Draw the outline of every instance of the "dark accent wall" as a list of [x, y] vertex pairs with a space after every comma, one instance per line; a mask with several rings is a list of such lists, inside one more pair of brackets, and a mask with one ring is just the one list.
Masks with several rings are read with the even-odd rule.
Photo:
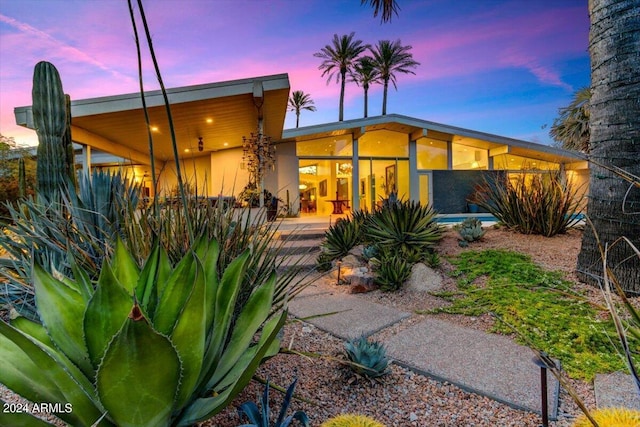
[[[433, 206], [439, 213], [448, 214], [469, 212], [466, 199], [472, 193], [473, 189], [476, 184], [483, 184], [485, 176], [497, 177], [503, 171], [486, 171], [464, 170], [433, 170], [432, 174], [433, 178]], [[484, 209], [479, 212], [486, 212]]]

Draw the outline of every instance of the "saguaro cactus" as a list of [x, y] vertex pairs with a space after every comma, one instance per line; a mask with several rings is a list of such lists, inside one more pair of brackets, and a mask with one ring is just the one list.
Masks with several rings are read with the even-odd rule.
[[73, 171], [73, 164], [69, 165], [69, 155], [68, 146], [71, 142], [70, 131], [70, 124], [68, 120], [67, 105], [58, 71], [50, 62], [41, 61], [35, 67], [33, 79], [32, 106], [34, 123], [39, 141], [37, 153], [37, 189], [40, 195], [50, 198], [54, 194], [62, 190], [69, 180], [74, 181], [74, 174], [69, 175], [69, 171]]

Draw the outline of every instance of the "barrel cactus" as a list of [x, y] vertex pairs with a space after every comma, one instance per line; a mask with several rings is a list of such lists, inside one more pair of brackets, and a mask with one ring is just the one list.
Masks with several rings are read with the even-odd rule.
[[[590, 414], [600, 427], [635, 427], [640, 425], [640, 411], [623, 408], [602, 408], [590, 412]], [[572, 427], [592, 427], [592, 422], [584, 415], [582, 415], [576, 419]]]
[[75, 178], [72, 153], [71, 134], [69, 118], [70, 114], [67, 110], [68, 106], [58, 71], [50, 62], [42, 61], [35, 66], [33, 78], [32, 103], [33, 120], [39, 143], [37, 153], [37, 189], [40, 194], [49, 198], [69, 184], [74, 182]]
[[[228, 405], [250, 380], [261, 361], [279, 351], [278, 333], [286, 320], [286, 309], [270, 318], [276, 280], [275, 272], [265, 284], [255, 289], [234, 322], [233, 311], [246, 271], [250, 255], [248, 250], [231, 262], [222, 274], [218, 274], [217, 265], [220, 249], [216, 240], [202, 239], [173, 267], [161, 246], [156, 246], [143, 267], [139, 268], [122, 242], [118, 240], [113, 258], [103, 264], [96, 286], [80, 268], [74, 266], [74, 278], [51, 275], [38, 266], [34, 266], [34, 282], [37, 306], [42, 325], [19, 316], [9, 324], [0, 320], [0, 358], [3, 362], [0, 378], [1, 383], [31, 401], [71, 406], [73, 410], [56, 412], [56, 416], [69, 425], [124, 426], [188, 426], [211, 417]], [[24, 413], [9, 415], [13, 418], [0, 420], [1, 425], [50, 425]]]
[[354, 414], [343, 414], [329, 419], [322, 424], [321, 423], [321, 427], [385, 427], [383, 424], [369, 417], [364, 415]]

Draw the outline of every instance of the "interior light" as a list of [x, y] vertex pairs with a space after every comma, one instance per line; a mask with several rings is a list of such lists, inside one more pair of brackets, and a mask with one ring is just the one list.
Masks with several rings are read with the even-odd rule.
[[158, 127], [156, 126], [151, 126], [151, 131], [156, 132], [158, 131]]
[[185, 154], [186, 153], [189, 153], [191, 151], [189, 150], [191, 149], [188, 148], [184, 149]]
[[299, 184], [299, 188], [300, 190], [304, 190], [308, 188], [306, 184]]
[[224, 146], [226, 147], [230, 144], [228, 142], [224, 142], [223, 145]]
[[207, 117], [206, 122], [210, 124], [211, 123], [213, 123], [213, 119], [212, 118], [208, 118]]
[[479, 163], [476, 161], [474, 161], [471, 165], [472, 168], [477, 168], [479, 167]]

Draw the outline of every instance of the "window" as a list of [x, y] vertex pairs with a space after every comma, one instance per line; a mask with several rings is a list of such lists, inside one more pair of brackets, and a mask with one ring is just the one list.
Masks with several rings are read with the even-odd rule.
[[417, 169], [448, 169], [447, 154], [447, 142], [430, 138], [424, 138], [424, 137], [417, 140]]

